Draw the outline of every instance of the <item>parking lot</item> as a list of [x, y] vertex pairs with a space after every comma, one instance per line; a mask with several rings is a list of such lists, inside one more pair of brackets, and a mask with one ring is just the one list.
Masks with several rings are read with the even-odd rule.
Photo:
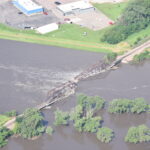
[[[0, 23], [3, 23], [13, 27], [18, 28], [24, 29], [26, 27], [32, 27], [36, 28], [41, 26], [55, 22], [55, 23], [59, 22], [63, 22], [64, 24], [66, 18], [70, 20], [71, 20], [71, 22], [79, 25], [82, 26], [89, 28], [93, 30], [99, 30], [104, 28], [110, 25], [110, 24], [108, 23], [112, 21], [106, 16], [102, 13], [97, 10], [95, 10], [79, 14], [76, 14], [65, 16], [56, 8], [58, 6], [54, 3], [57, 1], [53, 0], [34, 0], [35, 2], [44, 7], [44, 10], [49, 14], [47, 15], [42, 14], [38, 14], [31, 16], [27, 16], [23, 14], [19, 14], [20, 11], [11, 3], [11, 0], [6, 0], [4, 1], [0, 1], [0, 12], [3, 12], [3, 15], [0, 15]], [[60, 0], [57, 2], [61, 2], [61, 4], [69, 3], [71, 2], [78, 1], [76, 0]]]
[[36, 0], [36, 2], [43, 6], [48, 10], [51, 10], [60, 20], [62, 22], [67, 18], [71, 20], [71, 22], [72, 22], [79, 25], [86, 27], [93, 30], [99, 30], [104, 28], [110, 25], [110, 24], [108, 23], [113, 21], [110, 19], [101, 12], [97, 10], [93, 11], [86, 12], [84, 13], [71, 15], [63, 16], [63, 15], [56, 7], [58, 6], [54, 3], [57, 1], [61, 3], [62, 4], [64, 4], [74, 2], [79, 0]]
[[20, 28], [22, 29], [29, 26], [37, 28], [35, 27], [37, 27], [47, 24], [55, 22], [59, 22], [59, 18], [55, 16], [55, 14], [51, 13], [53, 12], [49, 10], [47, 11], [48, 15], [40, 14], [35, 15], [31, 16], [27, 16], [23, 14], [17, 14], [20, 12], [11, 2], [11, 0], [6, 0], [4, 1], [0, 1], [0, 12], [2, 12], [2, 15], [0, 15], [0, 23], [3, 23], [16, 28]]

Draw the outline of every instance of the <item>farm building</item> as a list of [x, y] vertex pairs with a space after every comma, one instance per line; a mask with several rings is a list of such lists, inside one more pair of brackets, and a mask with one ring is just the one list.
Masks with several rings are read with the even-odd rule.
[[12, 3], [21, 11], [25, 14], [28, 15], [33, 15], [34, 14], [43, 12], [43, 10], [42, 6], [37, 5], [37, 4], [30, 0], [13, 0]]
[[70, 3], [57, 6], [57, 9], [61, 11], [62, 12], [64, 16], [72, 14], [79, 14], [84, 12], [91, 11], [95, 10], [95, 8], [89, 3], [85, 1], [76, 1], [78, 2], [74, 2]]

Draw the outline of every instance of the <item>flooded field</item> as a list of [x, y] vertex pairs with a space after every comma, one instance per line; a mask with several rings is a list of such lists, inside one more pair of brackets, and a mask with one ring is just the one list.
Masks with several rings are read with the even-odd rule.
[[[29, 107], [37, 105], [45, 99], [47, 91], [56, 86], [72, 78], [89, 66], [103, 58], [103, 54], [80, 51], [75, 51], [63, 48], [52, 47], [4, 40], [0, 40], [0, 113], [14, 109], [18, 110], [20, 112]], [[150, 114], [132, 115], [134, 114], [112, 115], [106, 112], [107, 105], [106, 103], [106, 108], [102, 111], [100, 113], [104, 121], [103, 125], [112, 128], [115, 132], [115, 139], [109, 144], [104, 144], [97, 140], [95, 134], [82, 134], [75, 131], [73, 127], [54, 127], [55, 131], [52, 137], [45, 135], [34, 141], [25, 140], [22, 138], [10, 138], [7, 146], [0, 149], [5, 150], [61, 150], [101, 150], [150, 150], [150, 143], [140, 144], [128, 144], [123, 141], [123, 139], [129, 127], [136, 125], [145, 124], [150, 127]], [[91, 96], [98, 95], [106, 99], [108, 102], [115, 98], [129, 98], [144, 97], [150, 104], [150, 63], [148, 62], [140, 66], [123, 65], [118, 69], [91, 79], [80, 82], [77, 89], [76, 94], [80, 93], [84, 93]], [[48, 122], [51, 126], [54, 119], [53, 112], [57, 107], [64, 110], [69, 110], [76, 105], [76, 95], [74, 95], [60, 102], [51, 109], [44, 111], [45, 118]]]

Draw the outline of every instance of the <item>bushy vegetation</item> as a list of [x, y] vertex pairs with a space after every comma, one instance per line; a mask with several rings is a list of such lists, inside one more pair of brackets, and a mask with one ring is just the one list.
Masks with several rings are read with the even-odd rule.
[[58, 109], [55, 113], [55, 124], [58, 125], [67, 125], [69, 124], [68, 119], [73, 122], [73, 125], [77, 131], [82, 132], [87, 132], [96, 133], [99, 128], [101, 127], [102, 119], [100, 116], [95, 116], [95, 114], [96, 112], [104, 107], [105, 100], [97, 96], [93, 97], [87, 96], [83, 94], [81, 94], [77, 96], [77, 106], [73, 108], [70, 112], [71, 113], [65, 112], [63, 112]]
[[86, 111], [90, 111], [94, 112], [103, 108], [105, 103], [105, 100], [102, 98], [98, 96], [92, 96], [94, 97], [87, 96], [83, 94], [79, 94], [81, 95], [78, 95], [77, 100], [77, 104], [81, 106], [84, 110], [84, 111], [88, 112]]
[[0, 126], [4, 125], [9, 119], [10, 121], [10, 117], [8, 117], [4, 115], [0, 115]]
[[34, 108], [30, 108], [32, 109], [27, 109], [23, 114], [23, 116], [16, 119], [17, 124], [16, 126], [15, 133], [19, 134], [23, 137], [29, 139], [33, 137], [41, 135], [45, 130], [44, 124], [43, 123], [43, 119], [44, 119], [40, 112], [36, 109]]
[[102, 142], [107, 143], [111, 142], [114, 136], [114, 133], [112, 129], [105, 127], [101, 127], [103, 128], [99, 128], [97, 134], [97, 138]]
[[81, 94], [77, 96], [77, 103], [78, 105], [71, 111], [70, 115], [70, 119], [73, 120], [74, 126], [79, 132], [90, 132], [94, 133], [97, 132], [98, 128], [101, 127], [102, 118], [99, 116], [95, 116], [95, 113], [99, 110], [103, 108], [105, 103], [105, 100], [97, 96], [93, 97], [87, 96], [83, 94]]
[[64, 112], [58, 109], [55, 111], [55, 122], [54, 123], [56, 126], [61, 125], [68, 125], [69, 123], [69, 113], [68, 112]]
[[46, 133], [50, 135], [52, 135], [54, 131], [52, 127], [50, 126], [49, 125], [46, 129]]
[[12, 132], [8, 129], [4, 127], [0, 126], [0, 148], [6, 145], [7, 143], [7, 138], [11, 136], [12, 134]]
[[6, 112], [3, 114], [9, 117], [13, 117], [17, 116], [17, 111], [15, 110], [11, 110], [13, 111]]
[[135, 113], [139, 113], [137, 114], [148, 111], [149, 107], [149, 106], [143, 98], [137, 98], [133, 100], [127, 99], [116, 99], [110, 102], [109, 105], [108, 111], [111, 113], [126, 113], [124, 112], [130, 113], [128, 112]]
[[114, 61], [117, 57], [117, 53], [113, 52], [110, 53], [109, 53], [104, 57], [104, 61], [107, 63], [110, 63]]
[[134, 56], [133, 61], [133, 63], [139, 63], [144, 61], [145, 60], [150, 59], [150, 51], [145, 51], [139, 54]]
[[102, 39], [102, 41], [105, 41], [111, 44], [115, 44], [120, 42], [124, 40], [130, 35], [134, 33], [144, 29], [149, 26], [150, 22], [150, 10], [149, 12], [150, 5], [149, 0], [131, 0], [126, 8], [123, 13], [121, 17], [115, 26], [105, 33]]
[[145, 125], [141, 125], [137, 127], [130, 127], [125, 138], [125, 141], [131, 143], [139, 143], [146, 142], [150, 142], [150, 128], [149, 128]]

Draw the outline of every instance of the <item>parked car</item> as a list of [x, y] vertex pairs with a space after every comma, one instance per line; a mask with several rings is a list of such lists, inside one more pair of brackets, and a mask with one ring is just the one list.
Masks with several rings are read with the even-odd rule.
[[31, 30], [35, 29], [35, 27], [27, 26], [25, 26], [24, 29], [33, 29]]
[[43, 12], [44, 15], [48, 15], [48, 13], [47, 12]]
[[109, 23], [110, 25], [114, 25], [114, 22], [110, 21]]
[[64, 18], [64, 21], [70, 21], [70, 18]]
[[61, 2], [57, 1], [53, 2], [57, 5], [61, 5]]
[[23, 14], [23, 12], [18, 12], [18, 14]]

